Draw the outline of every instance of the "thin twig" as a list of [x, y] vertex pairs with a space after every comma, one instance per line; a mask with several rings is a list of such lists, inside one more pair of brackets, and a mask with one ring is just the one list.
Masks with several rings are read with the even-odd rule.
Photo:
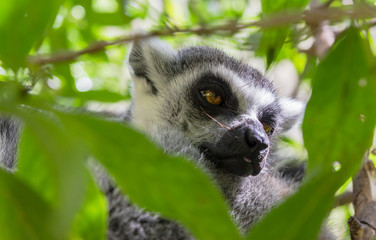
[[51, 56], [39, 55], [29, 56], [28, 61], [30, 65], [42, 65], [67, 61], [71, 61], [84, 54], [93, 53], [104, 50], [108, 46], [116, 45], [148, 38], [158, 36], [170, 36], [181, 33], [187, 33], [200, 35], [219, 34], [233, 34], [247, 28], [253, 27], [266, 28], [279, 27], [304, 21], [307, 22], [320, 22], [324, 20], [338, 21], [346, 17], [350, 17], [354, 19], [362, 19], [376, 17], [376, 12], [374, 7], [367, 6], [369, 7], [355, 8], [343, 7], [339, 8], [315, 9], [303, 11], [283, 13], [275, 14], [261, 19], [261, 20], [242, 23], [232, 22], [225, 24], [211, 27], [185, 28], [177, 28], [157, 30], [144, 34], [137, 34], [121, 37], [112, 41], [101, 41], [94, 43], [88, 47], [78, 51], [73, 51], [56, 54]]
[[335, 202], [335, 207], [337, 207], [345, 205], [352, 203], [353, 199], [353, 192], [349, 192], [351, 191], [347, 192], [346, 192], [336, 197]]

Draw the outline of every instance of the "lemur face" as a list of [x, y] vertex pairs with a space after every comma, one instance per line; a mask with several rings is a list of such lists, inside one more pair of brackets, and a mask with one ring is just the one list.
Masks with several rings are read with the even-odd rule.
[[135, 125], [151, 136], [167, 136], [153, 139], [168, 151], [185, 151], [176, 146], [171, 146], [175, 142], [178, 146], [182, 142], [209, 162], [216, 168], [228, 173], [240, 176], [258, 175], [266, 163], [272, 140], [277, 134], [286, 129], [299, 117], [303, 109], [301, 104], [288, 100], [278, 98], [271, 83], [256, 70], [228, 56], [219, 50], [207, 47], [193, 47], [180, 50], [176, 52], [165, 43], [157, 39], [153, 39], [135, 43], [129, 56], [129, 62], [132, 69], [133, 87], [132, 92], [133, 100], [132, 119]]

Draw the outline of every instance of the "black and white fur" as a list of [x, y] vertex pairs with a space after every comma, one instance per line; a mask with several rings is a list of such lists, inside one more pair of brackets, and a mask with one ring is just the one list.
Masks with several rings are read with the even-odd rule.
[[[230, 213], [241, 232], [246, 232], [272, 208], [293, 191], [296, 186], [295, 182], [281, 177], [270, 163], [275, 137], [292, 127], [302, 117], [304, 105], [295, 101], [278, 97], [271, 83], [257, 70], [234, 59], [219, 50], [202, 46], [185, 48], [178, 51], [173, 50], [168, 44], [157, 39], [149, 39], [134, 43], [129, 54], [129, 62], [132, 78], [132, 104], [124, 117], [130, 124], [144, 132], [168, 154], [185, 156], [193, 161], [213, 179], [225, 196], [230, 209]], [[102, 172], [100, 167], [94, 166], [101, 187], [107, 197], [109, 209], [108, 230], [108, 239], [195, 239], [190, 233], [176, 222], [164, 218], [155, 213], [146, 212], [131, 203], [127, 199]], [[2, 164], [9, 168], [13, 168], [16, 140], [10, 141], [9, 129], [16, 133], [18, 128], [7, 120], [0, 121]], [[213, 106], [207, 104], [201, 93], [205, 89], [214, 90], [223, 96], [223, 105]], [[263, 129], [263, 122], [273, 126], [273, 131], [268, 134]], [[322, 233], [321, 240], [333, 238]], [[9, 147], [3, 147], [9, 142]]]

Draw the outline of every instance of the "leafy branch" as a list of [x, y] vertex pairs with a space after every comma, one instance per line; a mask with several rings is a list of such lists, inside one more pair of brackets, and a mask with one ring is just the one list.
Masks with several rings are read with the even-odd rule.
[[[366, 19], [376, 17], [376, 8], [372, 6], [364, 6], [362, 7], [349, 7], [327, 8], [317, 8], [309, 10], [274, 14], [263, 18], [260, 20], [241, 23], [235, 21], [220, 25], [208, 27], [202, 26], [195, 28], [181, 28], [177, 27], [152, 31], [148, 33], [127, 35], [111, 41], [98, 41], [83, 49], [76, 51], [68, 51], [50, 56], [38, 55], [29, 56], [28, 61], [30, 65], [42, 65], [75, 60], [75, 59], [84, 54], [89, 54], [101, 51], [110, 46], [122, 44], [148, 38], [154, 37], [171, 36], [182, 33], [187, 34], [205, 35], [214, 34], [233, 34], [247, 28], [256, 27], [264, 29], [285, 26], [285, 25], [294, 24], [304, 21], [308, 24], [319, 23], [326, 20], [335, 21], [339, 21], [345, 18], [356, 19]], [[368, 22], [363, 25], [371, 28], [374, 24], [374, 18]]]

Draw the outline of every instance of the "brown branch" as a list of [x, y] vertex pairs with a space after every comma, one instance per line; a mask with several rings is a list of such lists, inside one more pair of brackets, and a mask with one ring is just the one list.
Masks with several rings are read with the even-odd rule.
[[353, 199], [353, 193], [351, 192], [344, 192], [344, 193], [336, 197], [334, 207], [337, 207], [345, 205], [352, 203]]
[[211, 27], [185, 28], [178, 28], [157, 30], [144, 34], [136, 34], [122, 37], [112, 41], [102, 41], [94, 43], [88, 47], [78, 51], [73, 51], [56, 54], [51, 56], [39, 55], [29, 56], [28, 63], [32, 65], [41, 65], [75, 60], [75, 59], [84, 54], [93, 53], [104, 50], [106, 47], [130, 42], [157, 36], [170, 36], [182, 33], [187, 33], [200, 35], [219, 34], [233, 34], [247, 28], [253, 27], [266, 28], [279, 27], [304, 21], [312, 23], [317, 22], [321, 22], [324, 20], [338, 21], [348, 17], [355, 19], [362, 19], [376, 17], [376, 12], [374, 7], [351, 8], [345, 7], [339, 8], [329, 8], [325, 9], [321, 8], [304, 11], [283, 13], [275, 14], [261, 19], [261, 20], [242, 23], [231, 22], [226, 24]]
[[354, 197], [353, 203], [355, 211], [355, 215], [350, 218], [348, 222], [350, 230], [352, 240], [371, 240], [376, 238], [376, 169], [372, 161], [368, 160], [368, 150], [364, 158], [366, 161], [358, 176], [353, 180], [353, 199]]
[[[319, 58], [323, 58], [328, 50], [335, 41], [335, 34], [333, 30], [329, 25], [329, 21], [325, 19], [321, 21], [306, 21], [307, 25], [310, 29], [314, 38], [314, 41], [312, 45], [309, 49], [305, 51], [307, 55], [314, 56]], [[311, 0], [310, 5], [311, 9], [324, 10], [328, 9], [330, 5], [333, 1], [331, 0], [324, 4], [322, 4], [317, 0]]]

